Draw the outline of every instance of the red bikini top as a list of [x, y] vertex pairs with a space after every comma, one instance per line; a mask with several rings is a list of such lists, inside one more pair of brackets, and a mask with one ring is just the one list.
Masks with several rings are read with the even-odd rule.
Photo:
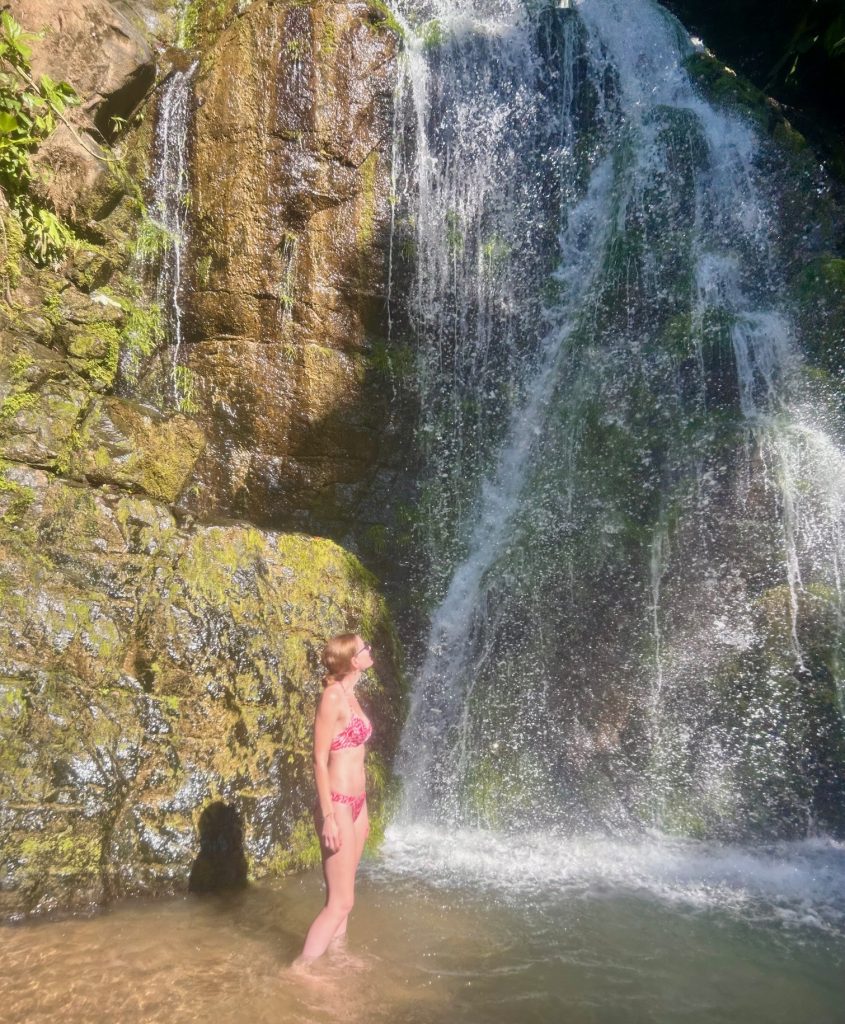
[[372, 734], [372, 728], [371, 724], [353, 713], [348, 725], [335, 736], [330, 745], [330, 750], [336, 750], [354, 747], [365, 744]]

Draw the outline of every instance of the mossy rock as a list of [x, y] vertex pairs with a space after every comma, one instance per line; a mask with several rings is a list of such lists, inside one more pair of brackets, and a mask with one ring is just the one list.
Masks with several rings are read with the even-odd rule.
[[85, 381], [56, 353], [25, 337], [8, 332], [0, 335], [0, 456], [36, 466], [54, 466], [68, 443], [78, 420], [90, 401], [91, 391]]
[[805, 350], [815, 363], [834, 377], [839, 388], [845, 380], [845, 260], [833, 255], [824, 255], [817, 258], [801, 269], [792, 282], [792, 293], [797, 302], [803, 328], [801, 333]]
[[11, 523], [0, 514], [0, 795], [5, 811], [0, 826], [0, 856], [6, 868], [0, 913], [15, 915], [98, 904], [120, 895], [185, 891], [199, 848], [198, 826], [206, 808], [221, 801], [243, 825], [243, 851], [252, 877], [314, 864], [319, 853], [308, 821], [313, 801], [311, 732], [320, 683], [319, 651], [328, 635], [357, 629], [376, 645], [376, 667], [362, 685], [362, 700], [377, 727], [369, 771], [374, 837], [383, 833], [383, 814], [391, 789], [389, 768], [398, 740], [402, 702], [399, 653], [388, 611], [374, 580], [353, 556], [328, 540], [234, 525], [180, 529], [164, 505], [116, 490], [96, 490], [16, 467], [3, 474], [14, 495], [0, 487], [0, 512], [15, 495], [21, 503]]
[[747, 79], [726, 66], [709, 52], [697, 52], [688, 58], [685, 65], [691, 77], [711, 100], [718, 104], [726, 105], [746, 114], [750, 118], [778, 143], [797, 153], [803, 152], [807, 146], [806, 140], [787, 120], [776, 101], [767, 96]]
[[96, 401], [78, 428], [75, 450], [69, 455], [69, 472], [71, 476], [82, 477], [97, 483], [110, 483], [132, 490], [142, 491], [154, 498], [172, 502], [178, 497], [205, 444], [202, 431], [190, 418], [180, 415], [165, 417], [154, 410], [121, 398], [107, 398]]

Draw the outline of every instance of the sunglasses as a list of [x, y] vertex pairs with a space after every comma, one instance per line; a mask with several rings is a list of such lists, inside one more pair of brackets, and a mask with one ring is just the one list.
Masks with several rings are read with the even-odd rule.
[[366, 643], [352, 656], [354, 657], [361, 653], [365, 651], [370, 652], [372, 651], [372, 647], [370, 643]]

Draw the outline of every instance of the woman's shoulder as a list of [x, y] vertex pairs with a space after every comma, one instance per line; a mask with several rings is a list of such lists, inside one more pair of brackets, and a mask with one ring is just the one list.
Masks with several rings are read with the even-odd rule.
[[330, 684], [324, 688], [320, 698], [319, 705], [319, 709], [335, 709], [341, 707], [342, 698], [341, 687], [335, 684]]

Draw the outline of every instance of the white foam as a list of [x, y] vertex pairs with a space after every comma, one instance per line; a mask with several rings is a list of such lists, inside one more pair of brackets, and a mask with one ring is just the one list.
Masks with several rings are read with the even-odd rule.
[[509, 835], [483, 830], [445, 830], [425, 825], [393, 825], [388, 829], [381, 860], [369, 868], [371, 873], [417, 878], [437, 886], [494, 890], [500, 898], [553, 900], [557, 898], [598, 898], [610, 895], [643, 897], [695, 910], [712, 910], [787, 926], [810, 927], [845, 936], [845, 843], [823, 838], [752, 847], [681, 839], [654, 833], [629, 841], [601, 836], [570, 837], [546, 834]]

